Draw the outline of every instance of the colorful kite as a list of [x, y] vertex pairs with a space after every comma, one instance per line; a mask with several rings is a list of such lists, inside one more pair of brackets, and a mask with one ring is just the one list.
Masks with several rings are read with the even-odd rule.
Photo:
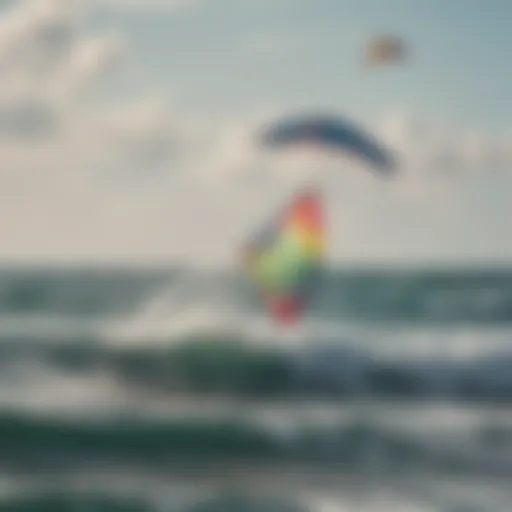
[[298, 321], [302, 316], [312, 297], [320, 278], [325, 252], [325, 230], [321, 197], [316, 190], [309, 189], [299, 194], [273, 221], [264, 227], [244, 248], [244, 267], [258, 288], [270, 314], [281, 324], [290, 324]]

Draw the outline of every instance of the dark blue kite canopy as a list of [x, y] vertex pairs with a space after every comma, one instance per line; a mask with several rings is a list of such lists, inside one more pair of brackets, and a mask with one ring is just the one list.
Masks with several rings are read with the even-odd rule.
[[374, 138], [360, 129], [355, 127], [352, 123], [344, 119], [318, 115], [316, 116], [305, 116], [288, 119], [279, 122], [264, 130], [261, 137], [262, 144], [268, 148], [279, 149], [307, 143], [315, 143], [336, 149], [347, 151], [365, 160], [381, 171], [392, 172], [395, 168], [395, 161], [391, 153]]

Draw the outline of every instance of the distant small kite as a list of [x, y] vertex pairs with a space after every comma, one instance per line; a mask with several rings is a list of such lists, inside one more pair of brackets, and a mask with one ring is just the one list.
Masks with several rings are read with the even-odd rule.
[[397, 36], [387, 35], [381, 35], [383, 36], [378, 36], [369, 41], [369, 42], [365, 49], [365, 63], [369, 66], [379, 66], [395, 63], [402, 62], [407, 58], [407, 53], [404, 41]]

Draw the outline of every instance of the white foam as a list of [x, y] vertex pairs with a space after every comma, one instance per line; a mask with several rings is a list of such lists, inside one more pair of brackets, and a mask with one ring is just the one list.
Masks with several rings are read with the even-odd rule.
[[144, 303], [139, 310], [133, 317], [107, 324], [103, 329], [102, 334], [106, 339], [114, 343], [125, 345], [142, 341], [146, 344], [170, 343], [174, 340], [189, 335], [204, 332], [216, 333], [234, 329], [240, 322], [240, 318], [232, 308], [220, 297], [214, 298], [208, 297], [198, 298], [198, 294], [192, 297], [187, 290], [173, 285]]

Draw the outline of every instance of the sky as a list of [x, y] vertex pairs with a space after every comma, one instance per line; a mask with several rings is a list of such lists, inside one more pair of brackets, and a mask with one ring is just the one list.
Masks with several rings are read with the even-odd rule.
[[[512, 4], [507, 0], [449, 2], [439, 0], [173, 0], [6, 0], [0, 3], [0, 147], [3, 165], [0, 169], [0, 261], [37, 263], [174, 262], [211, 266], [235, 264], [241, 242], [299, 189], [304, 180], [316, 179], [324, 190], [329, 229], [329, 258], [332, 263], [447, 264], [507, 263], [512, 257], [512, 239], [509, 226], [512, 210], [512, 108], [508, 100], [511, 69], [507, 65], [512, 38], [508, 22], [512, 15]], [[401, 166], [398, 178], [383, 183], [353, 160], [279, 158], [266, 156], [254, 145], [254, 133], [264, 124], [285, 114], [319, 109], [348, 117], [377, 136], [398, 155]], [[391, 32], [406, 40], [411, 55], [403, 65], [372, 69], [362, 66], [362, 51], [371, 36]]]

